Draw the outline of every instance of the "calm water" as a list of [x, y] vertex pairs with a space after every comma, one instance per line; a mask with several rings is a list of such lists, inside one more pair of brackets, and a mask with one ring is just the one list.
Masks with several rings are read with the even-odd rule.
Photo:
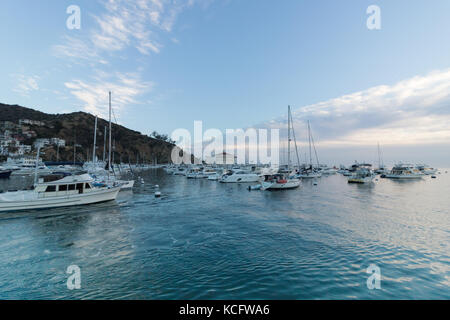
[[[0, 217], [0, 299], [303, 299], [450, 299], [450, 176], [443, 169], [437, 179], [400, 182], [381, 179], [371, 186], [350, 185], [339, 175], [322, 178], [316, 186], [306, 181], [302, 189], [278, 192], [247, 191], [246, 185], [223, 184], [204, 180], [188, 180], [184, 177], [168, 176], [163, 171], [150, 171], [144, 175], [147, 184], [137, 186], [133, 192], [122, 193], [117, 202], [75, 208], [5, 214]], [[82, 289], [68, 291], [66, 269], [70, 265], [79, 265], [82, 275]], [[368, 290], [366, 283], [368, 276], [366, 270], [371, 263], [381, 268], [381, 290]], [[159, 184], [164, 197], [154, 199], [153, 184]], [[8, 182], [17, 185], [26, 184], [25, 178]], [[8, 188], [3, 180], [0, 189]]]

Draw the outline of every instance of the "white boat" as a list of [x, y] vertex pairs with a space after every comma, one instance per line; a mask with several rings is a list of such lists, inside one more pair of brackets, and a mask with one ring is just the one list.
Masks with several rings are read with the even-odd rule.
[[261, 190], [274, 190], [291, 189], [298, 188], [300, 185], [300, 179], [286, 177], [284, 174], [275, 174], [273, 175], [266, 175], [264, 176], [264, 180], [261, 184]]
[[34, 189], [30, 190], [0, 193], [0, 212], [51, 208], [84, 205], [109, 201], [115, 200], [120, 189], [120, 186], [115, 187], [99, 186], [95, 184], [92, 178], [87, 174], [75, 176], [68, 176], [62, 179], [50, 182], [41, 182], [34, 185]]
[[371, 168], [372, 166], [369, 164], [359, 164], [357, 168], [353, 173], [348, 179], [348, 183], [355, 183], [362, 184], [369, 183], [373, 182], [375, 175]]
[[333, 175], [337, 173], [337, 169], [333, 168], [326, 167], [322, 167], [320, 171], [319, 172], [323, 175]]
[[173, 175], [187, 176], [186, 175], [188, 171], [187, 168], [182, 167], [178, 167], [173, 170]]
[[221, 184], [222, 183], [246, 183], [257, 182], [260, 180], [260, 176], [255, 173], [243, 170], [228, 170], [225, 174], [224, 173], [220, 179]]
[[192, 168], [187, 171], [186, 176], [189, 179], [203, 179], [208, 177], [203, 173], [203, 169], [202, 168], [196, 167], [197, 168]]
[[421, 179], [425, 174], [423, 173], [419, 170], [413, 165], [409, 164], [398, 164], [393, 167], [393, 169], [384, 177], [392, 179]]
[[314, 179], [322, 177], [322, 173], [316, 171], [312, 169], [310, 170], [306, 170], [302, 171], [296, 175], [297, 178], [302, 179]]
[[[20, 176], [32, 175], [36, 173], [36, 169], [38, 175], [48, 174], [51, 173], [51, 169], [49, 169], [39, 158], [39, 160], [31, 158], [24, 158], [26, 157], [15, 160], [8, 159], [6, 166], [12, 170], [12, 175], [17, 176], [22, 175]], [[36, 168], [37, 165], [37, 170]]]
[[424, 164], [420, 164], [415, 167], [419, 170], [419, 171], [426, 175], [431, 175], [435, 174], [438, 170], [438, 169], [433, 168], [428, 165]]

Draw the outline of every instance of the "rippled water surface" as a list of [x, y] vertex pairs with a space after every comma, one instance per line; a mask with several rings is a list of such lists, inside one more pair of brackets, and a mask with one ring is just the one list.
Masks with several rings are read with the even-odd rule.
[[[330, 299], [450, 299], [450, 175], [444, 171], [435, 179], [426, 178], [421, 181], [393, 181], [381, 179], [370, 186], [347, 184], [346, 179], [339, 175], [321, 178], [316, 186], [307, 180], [301, 189], [279, 192], [247, 191], [247, 185], [222, 184], [205, 180], [189, 180], [180, 176], [168, 176], [162, 171], [154, 170], [144, 174], [146, 185], [137, 185], [133, 191], [120, 194], [118, 201], [82, 207], [0, 214], [0, 299]], [[81, 290], [68, 290], [66, 269], [69, 265], [78, 265], [81, 269]], [[366, 271], [372, 263], [381, 269], [381, 290], [369, 290], [366, 283], [369, 276]], [[9, 181], [0, 181], [0, 189], [27, 184], [24, 178], [15, 178]], [[154, 184], [159, 184], [163, 197], [157, 200], [154, 196]]]

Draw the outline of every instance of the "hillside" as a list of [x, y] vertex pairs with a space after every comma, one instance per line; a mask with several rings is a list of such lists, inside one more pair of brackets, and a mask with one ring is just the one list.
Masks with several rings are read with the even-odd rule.
[[[10, 105], [0, 104], [0, 122], [9, 121], [18, 124], [20, 119], [39, 121], [43, 122], [43, 125], [25, 125], [24, 128], [35, 132], [37, 136], [32, 138], [27, 138], [22, 142], [26, 144], [32, 144], [37, 138], [58, 138], [66, 140], [66, 147], [59, 150], [59, 161], [73, 161], [73, 149], [74, 144], [79, 145], [76, 149], [76, 153], [77, 161], [82, 161], [91, 160], [92, 156], [93, 141], [95, 118], [93, 115], [83, 112], [78, 112], [67, 114], [48, 114], [35, 110], [16, 105]], [[147, 162], [152, 162], [156, 160], [160, 163], [165, 163], [169, 162], [171, 150], [174, 146], [166, 136], [161, 136], [156, 133], [153, 135], [161, 139], [156, 139], [124, 127], [120, 125], [112, 124], [112, 137], [115, 142], [114, 157], [116, 162], [121, 161], [135, 163], [138, 158], [140, 163], [143, 159]], [[97, 143], [97, 155], [100, 160], [103, 154], [104, 128], [108, 126], [108, 121], [98, 118]], [[56, 147], [49, 146], [43, 149], [43, 157], [44, 161], [56, 161]]]

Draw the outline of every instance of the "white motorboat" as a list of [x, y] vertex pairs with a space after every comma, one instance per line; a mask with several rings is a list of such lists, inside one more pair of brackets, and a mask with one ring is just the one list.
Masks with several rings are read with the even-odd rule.
[[374, 182], [373, 181], [375, 175], [371, 168], [373, 166], [370, 164], [359, 164], [355, 171], [353, 173], [348, 179], [348, 183], [357, 183], [361, 184]]
[[292, 189], [297, 188], [301, 185], [300, 179], [293, 178], [289, 178], [284, 175], [285, 174], [278, 174], [270, 175], [266, 175], [264, 176], [264, 180], [261, 184], [261, 190], [273, 190]]
[[220, 178], [220, 182], [225, 183], [246, 183], [257, 182], [260, 180], [260, 176], [255, 173], [243, 170], [229, 170]]
[[202, 168], [196, 167], [197, 168], [192, 168], [187, 171], [186, 176], [189, 179], [203, 179], [208, 177], [203, 173], [203, 169]]
[[303, 171], [296, 175], [297, 178], [302, 179], [314, 179], [322, 177], [322, 173], [312, 170], [305, 170], [307, 171]]
[[425, 164], [420, 164], [415, 167], [419, 170], [419, 171], [426, 175], [431, 175], [435, 174], [438, 170], [438, 169], [433, 168]]
[[393, 167], [393, 169], [384, 177], [392, 179], [421, 179], [425, 174], [419, 170], [413, 165], [409, 164], [398, 164]]
[[30, 190], [0, 193], [0, 212], [51, 208], [84, 205], [109, 201], [115, 200], [121, 187], [110, 187], [102, 185], [98, 185], [93, 181], [92, 177], [86, 174], [75, 176], [67, 176], [62, 179], [50, 182], [40, 182], [34, 185], [34, 189]]

